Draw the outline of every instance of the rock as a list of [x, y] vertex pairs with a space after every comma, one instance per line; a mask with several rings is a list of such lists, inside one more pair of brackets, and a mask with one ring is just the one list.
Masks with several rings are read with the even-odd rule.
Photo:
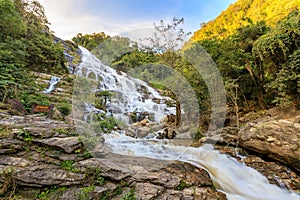
[[131, 175], [131, 174], [130, 170], [108, 160], [92, 158], [85, 160], [79, 162], [75, 164], [75, 167], [79, 169], [80, 171], [85, 172], [88, 167], [92, 167], [96, 168], [101, 169], [102, 176], [113, 180], [121, 180]]
[[278, 161], [294, 168], [298, 171], [300, 171], [300, 128], [297, 123], [294, 123], [295, 118], [288, 120], [270, 120], [263, 122], [258, 122], [254, 124], [249, 124], [239, 131], [238, 136], [240, 146], [255, 152], [259, 154]]
[[156, 132], [162, 129], [162, 126], [160, 125], [148, 125], [146, 126], [150, 127], [151, 131]]
[[190, 126], [182, 126], [178, 128], [178, 132], [181, 133], [188, 132], [190, 130]]
[[160, 122], [164, 127], [173, 126], [175, 125], [176, 120], [176, 116], [173, 114], [169, 114], [171, 115], [168, 115], [164, 117], [160, 120]]
[[190, 187], [188, 188], [186, 188], [182, 191], [184, 196], [183, 199], [190, 200], [188, 199], [194, 200], [198, 199], [213, 200], [217, 199], [220, 200], [225, 200], [227, 199], [225, 194], [218, 192], [215, 191], [210, 188], [191, 187]]
[[142, 126], [146, 126], [150, 121], [147, 119], [143, 119], [143, 120], [139, 122]]
[[12, 114], [20, 115], [24, 115], [28, 113], [27, 112], [25, 108], [20, 101], [19, 101], [15, 99], [8, 99], [8, 103], [10, 104], [10, 111], [8, 111]]
[[137, 183], [135, 187], [135, 193], [138, 198], [145, 200], [149, 200], [154, 199], [164, 191], [164, 188], [161, 186], [156, 185], [149, 183], [145, 182], [147, 183]]
[[163, 171], [150, 172], [146, 171], [139, 171], [134, 174], [132, 178], [136, 181], [140, 182], [144, 181], [151, 182], [151, 183], [163, 186], [166, 188], [176, 188], [180, 183], [180, 178], [177, 176], [167, 172]]
[[183, 196], [184, 196], [182, 192], [177, 190], [167, 189], [163, 194], [156, 198], [158, 199], [169, 200], [169, 199], [172, 200], [180, 200], [184, 199]]
[[[80, 192], [81, 192], [79, 188], [75, 187], [70, 187], [72, 188], [69, 188], [63, 192], [63, 195], [62, 193], [61, 198], [58, 199], [62, 200], [65, 200], [78, 199], [79, 195], [80, 197]], [[53, 199], [53, 195], [52, 194], [52, 198], [49, 199]]]
[[47, 165], [43, 164], [45, 165], [37, 165], [33, 166], [20, 170], [17, 174], [16, 179], [20, 185], [33, 186], [39, 187], [46, 186], [56, 185], [67, 186], [78, 184], [80, 184], [84, 179], [84, 175], [82, 174], [75, 173], [64, 171], [66, 170], [61, 169], [57, 166], [51, 165]]
[[9, 154], [16, 153], [21, 150], [23, 150], [23, 145], [24, 147], [25, 143], [20, 141], [21, 140], [11, 139], [1, 139], [0, 142], [0, 154]]
[[62, 138], [52, 137], [54, 138], [44, 139], [36, 139], [32, 141], [35, 142], [50, 146], [57, 148], [59, 148], [63, 150], [67, 153], [71, 153], [76, 149], [80, 147], [81, 147], [81, 142], [79, 139], [79, 137], [72, 137]]
[[136, 137], [139, 138], [143, 138], [147, 136], [151, 131], [152, 130], [148, 127], [142, 127], [137, 130], [137, 134]]
[[160, 139], [174, 139], [176, 137], [177, 133], [177, 132], [174, 128], [170, 127], [168, 127], [164, 128], [161, 132], [158, 132], [158, 134], [157, 138]]
[[29, 166], [31, 162], [29, 160], [21, 158], [15, 157], [4, 157], [0, 158], [0, 164], [3, 165], [9, 166], [20, 167], [25, 167]]
[[52, 113], [52, 119], [57, 120], [63, 120], [64, 118], [64, 117], [60, 111], [55, 107], [54, 106]]

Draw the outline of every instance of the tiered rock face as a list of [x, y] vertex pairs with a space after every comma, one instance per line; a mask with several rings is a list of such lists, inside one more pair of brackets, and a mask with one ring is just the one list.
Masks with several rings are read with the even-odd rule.
[[[144, 158], [133, 158], [122, 156], [109, 154], [101, 158], [93, 158], [84, 147], [79, 136], [74, 132], [74, 127], [63, 122], [48, 119], [44, 116], [39, 115], [13, 116], [1, 113], [0, 118], [0, 182], [3, 183], [0, 192], [1, 197], [12, 197], [12, 199], [33, 199], [45, 197], [52, 199], [63, 199], [67, 200], [86, 199], [112, 199], [119, 200], [126, 196], [134, 195], [139, 199], [212, 199], [226, 199], [225, 194], [219, 192], [214, 189], [213, 184], [208, 174], [205, 170], [196, 168], [189, 164], [178, 162], [172, 162], [168, 165], [158, 166], [155, 160]], [[148, 167], [143, 167], [138, 163], [149, 163]]]

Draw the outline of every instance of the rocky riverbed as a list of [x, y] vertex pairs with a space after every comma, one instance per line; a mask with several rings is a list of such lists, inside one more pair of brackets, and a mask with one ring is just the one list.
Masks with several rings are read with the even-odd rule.
[[[0, 170], [1, 174], [0, 178], [1, 186], [0, 194], [3, 199], [64, 199], [68, 200], [73, 199], [133, 199], [134, 196], [138, 199], [227, 199], [224, 194], [215, 190], [209, 175], [205, 170], [196, 168], [189, 164], [178, 162], [173, 162], [169, 165], [157, 166], [155, 160], [143, 158], [136, 162], [134, 159], [116, 155], [112, 156], [108, 155], [102, 158], [93, 158], [83, 145], [73, 126], [63, 122], [48, 119], [44, 116], [38, 115], [12, 116], [1, 112], [0, 117], [1, 138], [0, 141], [1, 146], [0, 153]], [[148, 162], [151, 167], [147, 168], [140, 166], [138, 162]]]
[[[0, 194], [2, 199], [112, 199], [149, 199], [226, 199], [226, 195], [216, 190], [209, 175], [205, 170], [197, 168], [189, 164], [180, 162], [171, 162], [160, 166], [154, 159], [144, 158], [137, 158], [110, 154], [97, 158], [93, 157], [83, 144], [82, 139], [76, 131], [76, 127], [70, 123], [48, 119], [42, 115], [31, 115], [19, 116], [6, 113], [0, 113], [0, 179], [1, 185]], [[214, 147], [220, 151], [234, 157], [242, 163], [257, 170], [265, 176], [270, 182], [288, 190], [300, 193], [299, 158], [300, 118], [298, 114], [288, 118], [270, 116], [249, 121], [240, 129], [227, 127], [219, 131], [220, 139]], [[204, 138], [191, 144], [198, 147], [206, 139]], [[65, 121], [71, 122], [72, 118]]]

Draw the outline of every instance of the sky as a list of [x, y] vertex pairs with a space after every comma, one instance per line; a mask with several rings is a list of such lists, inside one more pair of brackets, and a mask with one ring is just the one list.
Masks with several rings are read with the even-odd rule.
[[51, 30], [54, 31], [55, 35], [63, 39], [70, 39], [78, 33], [89, 34], [94, 33], [103, 32], [111, 36], [119, 35], [122, 36], [129, 32], [143, 33], [143, 29], [153, 28], [153, 23], [159, 23], [160, 20], [164, 20], [167, 23], [171, 23], [173, 17], [184, 18], [185, 23], [184, 23], [183, 27], [186, 32], [194, 32], [200, 28], [200, 22], [207, 22], [215, 18], [231, 4], [237, 0], [38, 0], [45, 9], [45, 13], [51, 25], [50, 26]]

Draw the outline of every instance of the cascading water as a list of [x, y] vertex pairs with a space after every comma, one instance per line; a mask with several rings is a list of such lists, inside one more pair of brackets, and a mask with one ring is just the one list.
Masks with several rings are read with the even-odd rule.
[[188, 163], [200, 168], [206, 169], [209, 173], [215, 185], [219, 190], [224, 192], [229, 200], [300, 200], [300, 196], [294, 193], [291, 193], [275, 185], [268, 183], [267, 177], [265, 177], [255, 170], [239, 162], [235, 159], [223, 154], [216, 150], [210, 145], [203, 146], [198, 148], [181, 146], [176, 146], [171, 143], [164, 140], [153, 140], [137, 139], [129, 137], [123, 134], [116, 133], [105, 135], [105, 144], [112, 149], [113, 153], [124, 155], [139, 156], [163, 160], [174, 161], [176, 160]]
[[[214, 150], [213, 146], [208, 145], [197, 148], [171, 144], [174, 141], [152, 139], [138, 139], [126, 136], [125, 134], [118, 132], [102, 135], [105, 139], [104, 145], [113, 153], [122, 155], [147, 157], [155, 159], [172, 161], [176, 160], [189, 163], [197, 167], [206, 169], [210, 174], [215, 186], [226, 194], [228, 199], [233, 200], [300, 200], [300, 196], [294, 193], [291, 193], [275, 185], [270, 184], [266, 178], [255, 170], [239, 162], [235, 159]], [[153, 113], [157, 122], [158, 120], [169, 112], [168, 107], [162, 103], [156, 103], [151, 99], [164, 99], [153, 89], [149, 87], [146, 83], [128, 76], [124, 73], [119, 74], [111, 68], [103, 65], [98, 59], [85, 49], [81, 47], [82, 55], [82, 62], [76, 71], [77, 76], [91, 78], [100, 82], [100, 90], [106, 90], [113, 91], [118, 96], [107, 103], [108, 107], [117, 118], [125, 120], [128, 124], [128, 119], [126, 113], [137, 111], [147, 111]], [[100, 112], [90, 104], [85, 104], [86, 112]], [[141, 88], [146, 89], [149, 98], [145, 98], [145, 95], [141, 92]]]
[[51, 92], [55, 89], [56, 84], [60, 81], [60, 78], [55, 76], [51, 76], [50, 83], [49, 81], [49, 86], [44, 92], [44, 93], [48, 93], [47, 94]]
[[[109, 67], [104, 65], [93, 55], [86, 49], [82, 47], [80, 47], [83, 55], [81, 64], [77, 68], [75, 73], [79, 76], [95, 80], [100, 82], [98, 90], [101, 91], [109, 91], [113, 93], [112, 99], [106, 102], [106, 106], [107, 110], [113, 114], [116, 119], [123, 121], [128, 124], [129, 122], [128, 113], [133, 113], [131, 112], [140, 113], [147, 112], [153, 115], [155, 120], [157, 121], [167, 114], [173, 113], [174, 108], [170, 108], [164, 103], [159, 103], [170, 98], [163, 97], [155, 90], [147, 85], [146, 83], [138, 79], [133, 78], [122, 72], [117, 72], [113, 69]], [[156, 101], [152, 100], [156, 98]]]

